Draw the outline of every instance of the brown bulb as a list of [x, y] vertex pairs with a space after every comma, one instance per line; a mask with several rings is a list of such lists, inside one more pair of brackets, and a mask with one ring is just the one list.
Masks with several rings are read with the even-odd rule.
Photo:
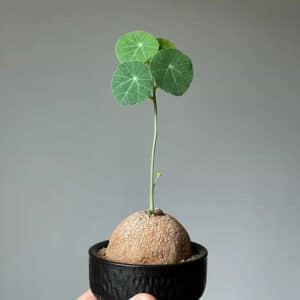
[[164, 213], [160, 210], [156, 210], [155, 214], [149, 214], [144, 211], [139, 211], [132, 214], [120, 223], [114, 231], [110, 239], [106, 252], [106, 258], [113, 261], [131, 264], [175, 264], [187, 259], [192, 255], [192, 248], [190, 239], [188, 233], [180, 223], [172, 216]]

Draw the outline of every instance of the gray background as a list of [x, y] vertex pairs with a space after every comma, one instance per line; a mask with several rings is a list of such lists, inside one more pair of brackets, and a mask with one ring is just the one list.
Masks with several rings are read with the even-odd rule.
[[110, 88], [111, 74], [117, 64], [113, 49], [118, 36], [130, 30], [142, 29], [171, 39], [193, 59], [195, 75], [191, 88], [182, 98], [158, 92], [160, 125], [158, 151], [158, 167], [163, 173], [157, 192], [157, 205], [177, 217], [185, 225], [193, 239], [207, 246], [209, 250], [208, 284], [204, 299], [259, 300], [299, 299], [300, 261], [299, 257], [300, 243], [299, 229], [300, 137], [300, 41], [299, 1], [258, 0], [240, 1], [193, 1], [37, 0], [0, 0], [0, 268], [0, 299], [74, 299], [88, 287], [87, 248], [94, 243], [107, 238], [120, 220], [134, 211], [145, 208], [147, 204], [150, 153], [152, 134], [152, 102], [125, 108], [117, 106], [112, 98]]

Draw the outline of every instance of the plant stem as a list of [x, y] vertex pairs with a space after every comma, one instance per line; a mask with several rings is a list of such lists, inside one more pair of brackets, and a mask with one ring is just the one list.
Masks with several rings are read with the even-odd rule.
[[157, 108], [156, 93], [156, 87], [154, 87], [153, 90], [153, 95], [151, 98], [153, 103], [154, 109], [154, 124], [153, 139], [151, 157], [150, 177], [149, 199], [149, 207], [148, 212], [151, 214], [155, 212], [154, 201], [154, 192], [155, 184], [154, 179], [155, 181], [154, 174], [155, 158], [156, 148], [157, 138], [158, 120], [157, 116], [158, 116]]

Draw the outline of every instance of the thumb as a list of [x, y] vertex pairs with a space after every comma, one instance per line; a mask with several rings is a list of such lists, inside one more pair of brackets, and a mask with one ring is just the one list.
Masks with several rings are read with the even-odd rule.
[[151, 295], [143, 293], [139, 293], [141, 294], [138, 294], [128, 300], [156, 300], [156, 298]]

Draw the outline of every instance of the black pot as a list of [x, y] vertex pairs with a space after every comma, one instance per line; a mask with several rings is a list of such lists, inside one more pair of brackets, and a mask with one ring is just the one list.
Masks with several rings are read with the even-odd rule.
[[158, 265], [148, 265], [126, 264], [110, 261], [100, 257], [97, 253], [102, 248], [107, 246], [108, 241], [104, 241], [92, 246], [89, 250], [89, 271], [90, 287], [97, 299], [106, 300], [127, 300], [136, 294], [141, 292], [148, 293], [154, 296], [159, 300], [198, 300], [202, 295], [206, 286], [207, 270], [207, 252], [206, 248], [196, 243], [192, 243], [194, 254], [200, 254], [198, 258], [178, 264]]

